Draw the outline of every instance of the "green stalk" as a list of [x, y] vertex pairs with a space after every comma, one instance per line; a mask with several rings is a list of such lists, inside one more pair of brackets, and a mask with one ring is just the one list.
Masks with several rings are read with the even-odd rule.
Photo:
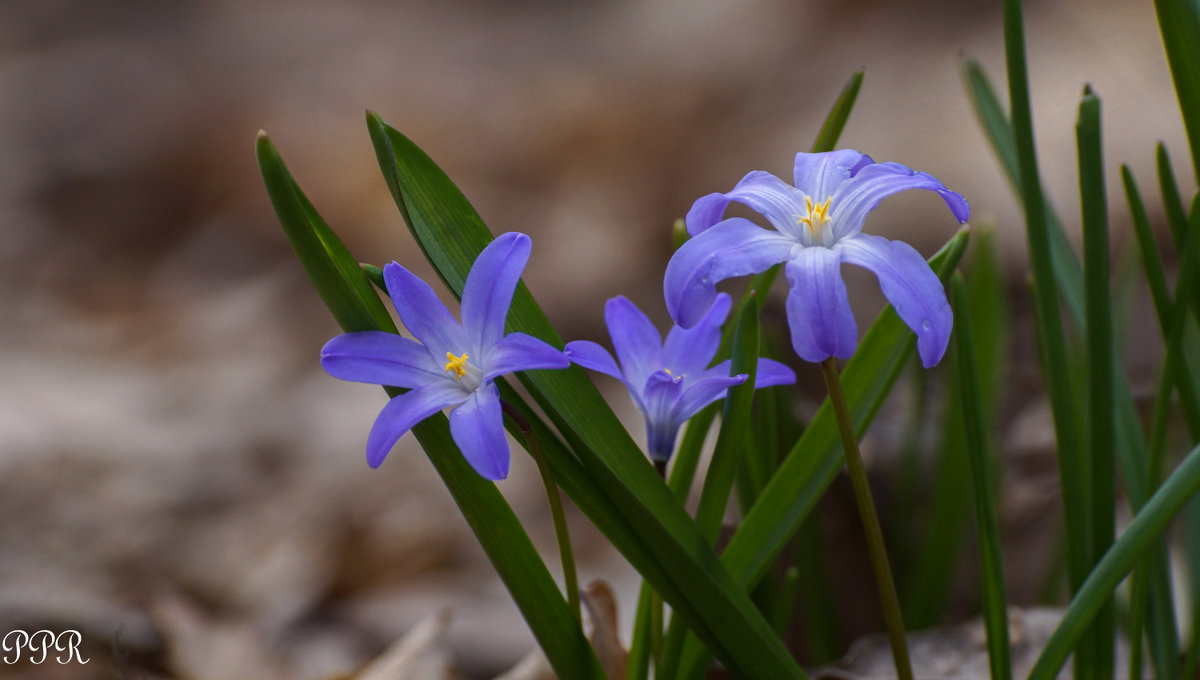
[[[1113, 542], [1115, 519], [1114, 410], [1115, 356], [1113, 345], [1112, 303], [1110, 288], [1109, 243], [1100, 119], [1100, 101], [1087, 85], [1080, 104], [1076, 130], [1083, 228], [1085, 299], [1087, 338], [1088, 447], [1091, 457], [1091, 554], [1088, 561], [1094, 565]], [[1090, 633], [1094, 678], [1112, 678], [1114, 662], [1115, 610], [1110, 599], [1098, 615]]]
[[551, 470], [537, 438], [533, 432], [531, 426], [519, 412], [506, 402], [501, 401], [502, 410], [517, 424], [528, 445], [527, 448], [538, 468], [548, 500], [560, 554], [567, 600], [572, 612], [577, 620], [582, 622], [580, 597], [576, 569], [567, 525], [560, 496]]
[[842, 389], [838, 369], [834, 358], [830, 357], [821, 362], [822, 369], [843, 444], [846, 466], [851, 480], [864, 530], [876, 584], [879, 591], [880, 603], [899, 680], [913, 680], [913, 674], [904, 632], [904, 624], [896, 588], [889, 563], [880, 523], [877, 515], [846, 402]]

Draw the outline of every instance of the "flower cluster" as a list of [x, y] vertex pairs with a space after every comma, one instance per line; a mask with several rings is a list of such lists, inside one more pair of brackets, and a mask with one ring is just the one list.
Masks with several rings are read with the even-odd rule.
[[[460, 324], [424, 282], [394, 261], [383, 269], [386, 287], [403, 325], [416, 340], [385, 332], [348, 333], [332, 339], [321, 352], [322, 366], [335, 378], [407, 388], [384, 407], [368, 436], [367, 455], [370, 466], [378, 466], [401, 436], [419, 422], [448, 407], [451, 435], [470, 464], [485, 478], [495, 480], [507, 476], [509, 456], [496, 377], [516, 371], [565, 368], [572, 362], [623, 381], [646, 421], [649, 455], [662, 463], [671, 456], [678, 428], [701, 408], [721, 398], [729, 387], [745, 382], [747, 375], [730, 375], [729, 360], [712, 364], [731, 305], [729, 296], [716, 291], [715, 285], [723, 279], [759, 272], [782, 262], [790, 289], [787, 310], [793, 349], [806, 362], [849, 357], [857, 344], [857, 331], [839, 268], [844, 261], [875, 272], [883, 292], [918, 339], [918, 351], [924, 366], [932, 366], [945, 354], [953, 319], [941, 282], [911, 245], [861, 233], [864, 217], [888, 195], [914, 188], [937, 192], [960, 223], [970, 214], [966, 201], [935, 178], [894, 163], [878, 163], [856, 151], [796, 155], [793, 187], [766, 172], [751, 172], [728, 193], [714, 193], [698, 199], [686, 216], [690, 238], [670, 259], [663, 282], [667, 308], [676, 324], [664, 339], [645, 314], [624, 297], [609, 299], [604, 312], [616, 359], [594, 341], [574, 341], [561, 351], [530, 335], [503, 332], [513, 293], [530, 255], [530, 238], [517, 232], [500, 235], [480, 253], [469, 273], [463, 290]], [[776, 361], [759, 359], [755, 388], [795, 382], [794, 372]], [[741, 202], [765, 217], [775, 230], [767, 230], [743, 218], [722, 218], [731, 201]]]

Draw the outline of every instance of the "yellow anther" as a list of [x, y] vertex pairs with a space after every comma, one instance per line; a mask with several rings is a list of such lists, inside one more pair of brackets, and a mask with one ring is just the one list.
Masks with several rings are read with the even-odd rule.
[[465, 365], [469, 356], [465, 353], [456, 358], [449, 350], [446, 354], [448, 360], [444, 367], [447, 372], [453, 371], [455, 374], [454, 378], [457, 382], [466, 372]]
[[798, 219], [797, 224], [806, 224], [811, 232], [815, 233], [821, 226], [830, 220], [828, 213], [832, 197], [826, 198], [825, 201], [819, 204], [815, 204], [811, 197], [805, 196], [805, 203], [806, 213]]

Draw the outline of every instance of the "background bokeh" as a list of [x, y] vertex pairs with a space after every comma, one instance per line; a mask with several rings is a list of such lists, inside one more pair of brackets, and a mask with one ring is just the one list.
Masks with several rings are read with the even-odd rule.
[[[256, 131], [267, 129], [312, 201], [360, 259], [381, 264], [393, 259], [429, 275], [378, 173], [362, 116], [369, 106], [423, 147], [459, 184], [494, 231], [523, 230], [535, 241], [526, 281], [564, 337], [607, 340], [600, 318], [605, 298], [624, 293], [665, 326], [660, 277], [670, 251], [670, 226], [700, 194], [729, 189], [747, 170], [765, 169], [789, 179], [792, 154], [808, 148], [827, 109], [853, 70], [865, 67], [865, 83], [841, 144], [932, 173], [972, 201], [974, 225], [994, 224], [1013, 288], [1024, 294], [1023, 230], [1014, 200], [974, 119], [960, 77], [963, 56], [977, 57], [1003, 87], [999, 6], [993, 2], [830, 0], [524, 2], [255, 2], [216, 0], [185, 2], [0, 1], [0, 630], [45, 628], [82, 630], [94, 662], [87, 667], [0, 666], [0, 677], [328, 678], [351, 672], [420, 619], [450, 606], [447, 652], [467, 676], [490, 677], [526, 654], [533, 641], [428, 463], [407, 437], [379, 471], [368, 470], [361, 450], [383, 394], [324, 376], [315, 361], [322, 342], [338, 332], [292, 256], [264, 192], [251, 149]], [[1109, 175], [1121, 160], [1146, 173], [1156, 139], [1184, 149], [1181, 127], [1151, 8], [1119, 0], [1042, 0], [1026, 4], [1032, 84], [1043, 170], [1070, 232], [1076, 223], [1073, 123], [1078, 92], [1089, 81], [1103, 98]], [[869, 230], [910, 241], [928, 255], [956, 228], [934, 195], [891, 198], [868, 222]], [[583, 577], [612, 582], [627, 622], [637, 579], [581, 516], [574, 516]], [[531, 464], [518, 454], [511, 479], [500, 484], [536, 540], [553, 556], [553, 535]], [[1040, 399], [1007, 406], [1012, 455], [1045, 446], [1049, 433]], [[870, 275], [849, 276], [862, 326], [882, 302]], [[1015, 507], [1050, 508], [1056, 485], [1037, 479], [1016, 489]], [[641, 422], [615, 384], [601, 384], [639, 438]], [[1017, 361], [1013, 383], [1034, 393], [1037, 378]], [[1128, 240], [1122, 210], [1114, 210], [1115, 244]], [[1031, 336], [1017, 335], [1015, 353], [1029, 361]]]

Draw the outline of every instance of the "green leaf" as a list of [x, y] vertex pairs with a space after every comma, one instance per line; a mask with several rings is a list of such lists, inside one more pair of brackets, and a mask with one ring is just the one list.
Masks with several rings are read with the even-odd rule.
[[340, 326], [348, 332], [378, 328], [395, 332], [395, 327], [378, 297], [373, 292], [359, 266], [321, 218], [296, 184], [274, 145], [265, 133], [260, 132], [256, 142], [256, 154], [269, 196], [282, 226], [297, 256], [320, 296]]
[[[1071, 392], [1071, 382], [1068, 372], [1068, 355], [1058, 308], [1058, 298], [1052, 262], [1051, 242], [1035, 150], [1020, 0], [1003, 0], [1005, 49], [1013, 133], [1017, 159], [1017, 173], [1025, 216], [1027, 241], [1033, 275], [1035, 310], [1042, 369], [1051, 403], [1055, 432], [1067, 537], [1068, 580], [1073, 593], [1080, 587], [1089, 570], [1091, 526], [1088, 482], [1090, 475], [1077, 427], [1077, 415]], [[1085, 671], [1088, 655], [1077, 656], [1077, 671]]]
[[[684, 509], [656, 473], [583, 372], [576, 368], [559, 371], [533, 371], [519, 377], [565, 438], [592, 484], [610, 503], [603, 517], [592, 516], [603, 508], [576, 502], [688, 623], [733, 672], [749, 677], [805, 677], [763, 616], [725, 570]], [[460, 295], [467, 271], [477, 254], [492, 238], [478, 216], [447, 176], [413, 143], [373, 114], [368, 114], [368, 125], [384, 175], [413, 235], [451, 290]], [[528, 333], [557, 345], [562, 343], [523, 284], [515, 292], [507, 328]], [[609, 534], [618, 522], [635, 532], [650, 555], [632, 550]], [[545, 451], [553, 468], [558, 455]], [[581, 492], [563, 484], [568, 495]]]
[[1194, 171], [1200, 183], [1200, 50], [1195, 46], [1200, 45], [1200, 3], [1196, 0], [1155, 0], [1154, 4], [1163, 41], [1191, 150]]
[[757, 304], [745, 305], [736, 321], [730, 375], [747, 374], [745, 383], [729, 389], [725, 400], [721, 426], [711, 461], [704, 481], [696, 514], [696, 521], [702, 535], [711, 543], [715, 543], [733, 485], [734, 478], [749, 432], [759, 351], [758, 314]]
[[1029, 675], [1029, 680], [1051, 680], [1056, 677], [1071, 652], [1113, 591], [1193, 494], [1200, 488], [1200, 447], [1195, 447], [1170, 477], [1145, 505], [1091, 573], [1073, 598], [1058, 626], [1052, 634]]
[[[1002, 108], [995, 91], [978, 63], [967, 59], [964, 63], [964, 74], [972, 103], [986, 135], [1001, 163], [1003, 169], [1019, 200], [1025, 200], [1019, 174], [1017, 148], [1012, 126]], [[1051, 266], [1063, 303], [1075, 325], [1082, 329], [1084, 325], [1082, 270], [1060, 221], [1051, 205], [1043, 199], [1045, 227], [1049, 235]]]
[[[1076, 128], [1084, 250], [1085, 300], [1087, 319], [1087, 383], [1088, 443], [1091, 473], [1090, 486], [1092, 530], [1089, 562], [1094, 563], [1112, 544], [1115, 529], [1114, 394], [1116, 356], [1113, 344], [1112, 302], [1110, 288], [1109, 248], [1107, 206], [1101, 137], [1100, 99], [1086, 86], [1080, 105]], [[1114, 661], [1115, 612], [1110, 601], [1097, 616], [1092, 628], [1092, 670], [1098, 677], [1112, 677]]]
[[852, 110], [862, 83], [864, 72], [858, 69], [851, 77], [843, 88], [831, 110], [828, 114], [811, 148], [811, 152], [826, 152], [834, 149]]
[[981, 584], [983, 592], [983, 608], [992, 680], [1009, 680], [1012, 676], [1006, 593], [1001, 546], [991, 474], [991, 461], [988, 455], [985, 416], [978, 378], [979, 367], [976, 361], [966, 286], [957, 273], [952, 280], [952, 299], [956, 321], [955, 340], [959, 399], [962, 405], [966, 457], [970, 468], [971, 486], [975, 501], [975, 514], [980, 556]]
[[[604, 679], [604, 673], [586, 638], [529, 538], [495, 485], [481, 478], [465, 460], [451, 438], [447, 418], [439, 413], [414, 427], [413, 432], [446, 485], [559, 677]], [[397, 331], [357, 263], [300, 192], [268, 137], [260, 134], [257, 145], [259, 161], [269, 193], [283, 227], [307, 272], [338, 323], [348, 332], [367, 330]], [[383, 313], [377, 321], [375, 311]], [[389, 388], [393, 397], [398, 391]]]

